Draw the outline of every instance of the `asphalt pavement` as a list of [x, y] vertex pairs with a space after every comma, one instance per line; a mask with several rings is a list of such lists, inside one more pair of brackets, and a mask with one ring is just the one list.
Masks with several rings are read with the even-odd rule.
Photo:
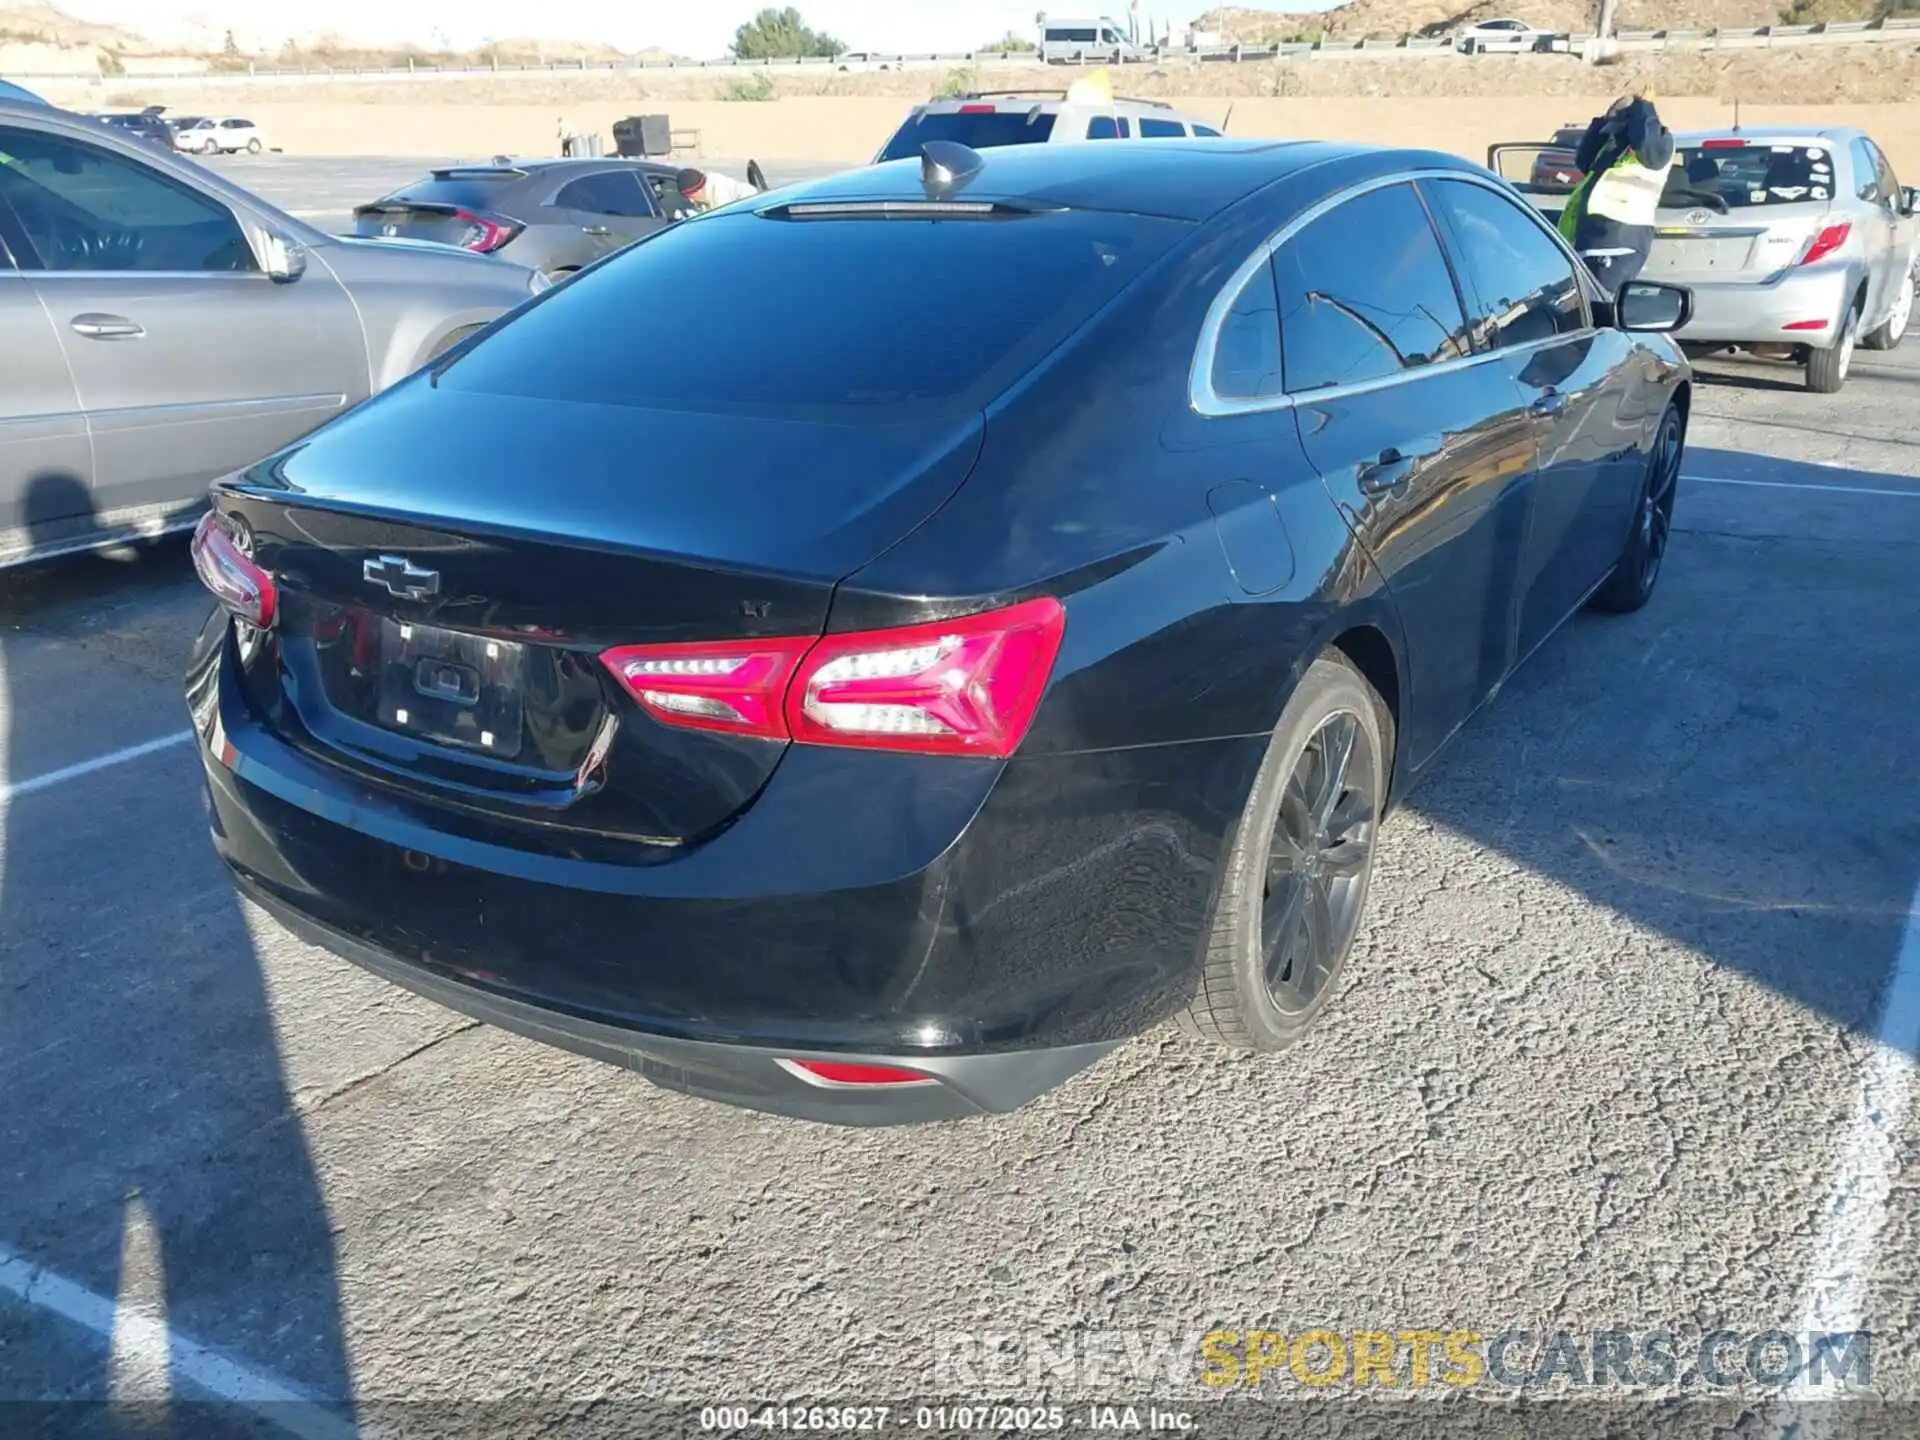
[[[727, 1110], [655, 1090], [633, 1076], [468, 1023], [293, 940], [231, 893], [210, 852], [177, 677], [206, 604], [178, 544], [0, 574], [0, 1399], [252, 1397], [268, 1433], [536, 1430], [612, 1417], [630, 1434], [698, 1433], [700, 1405], [804, 1398], [844, 1405], [926, 1399], [1217, 1400], [1196, 1383], [1201, 1332], [1605, 1330], [1872, 1330], [1872, 1389], [1920, 1402], [1920, 1242], [1913, 1070], [1920, 999], [1919, 687], [1920, 342], [1888, 356], [1863, 352], [1843, 394], [1812, 396], [1785, 365], [1703, 364], [1674, 540], [1658, 596], [1635, 617], [1580, 616], [1515, 675], [1388, 827], [1369, 920], [1332, 1011], [1293, 1052], [1249, 1058], [1156, 1030], [1015, 1116], [911, 1130], [841, 1131]], [[408, 165], [332, 161], [334, 181], [305, 208], [349, 203]], [[107, 1412], [53, 1409], [46, 1434], [80, 1433]], [[1276, 1434], [1304, 1434], [1328, 1409], [1288, 1404]], [[286, 161], [233, 165], [266, 193]], [[1321, 1394], [1278, 1368], [1268, 1398]], [[1676, 1394], [1728, 1394], [1697, 1375]], [[1909, 1408], [1883, 1434], [1920, 1431]]]

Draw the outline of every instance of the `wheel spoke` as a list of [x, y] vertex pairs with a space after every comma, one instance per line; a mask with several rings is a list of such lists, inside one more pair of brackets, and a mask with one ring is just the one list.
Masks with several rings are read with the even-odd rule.
[[1356, 837], [1341, 841], [1321, 853], [1322, 872], [1334, 879], [1357, 877], [1364, 870], [1370, 849], [1368, 842], [1363, 838]]
[[1284, 901], [1276, 907], [1271, 897], [1262, 915], [1262, 947], [1269, 987], [1287, 984], [1292, 976], [1306, 909], [1305, 898], [1310, 886], [1304, 877], [1293, 877], [1287, 882]]
[[1357, 725], [1353, 716], [1344, 713], [1330, 719], [1320, 732], [1320, 746], [1323, 758], [1323, 774], [1313, 813], [1316, 827], [1323, 831], [1330, 823], [1346, 788], [1346, 778], [1353, 754]]
[[1309, 998], [1331, 972], [1337, 940], [1329, 885], [1324, 881], [1308, 883], [1304, 920], [1309, 972], [1306, 994]]

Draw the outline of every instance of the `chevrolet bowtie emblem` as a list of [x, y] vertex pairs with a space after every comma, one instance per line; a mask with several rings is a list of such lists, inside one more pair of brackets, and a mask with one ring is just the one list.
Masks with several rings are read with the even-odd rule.
[[415, 566], [402, 556], [383, 555], [375, 559], [368, 559], [363, 564], [363, 578], [370, 583], [380, 585], [397, 597], [418, 601], [438, 595], [440, 588], [439, 572]]

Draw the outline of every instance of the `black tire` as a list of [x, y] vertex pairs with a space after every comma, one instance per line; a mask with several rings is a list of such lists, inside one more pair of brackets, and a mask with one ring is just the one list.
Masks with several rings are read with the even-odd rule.
[[248, 153], [256, 155], [260, 154], [263, 148], [260, 140], [256, 137], [248, 140], [246, 148]]
[[[1393, 722], [1383, 702], [1356, 667], [1335, 651], [1313, 661], [1280, 717], [1222, 865], [1209, 946], [1195, 995], [1179, 1021], [1185, 1030], [1234, 1049], [1272, 1051], [1290, 1046], [1311, 1025], [1334, 992], [1364, 913], [1392, 754]], [[1329, 787], [1329, 757], [1338, 752], [1342, 735], [1349, 739], [1348, 764]], [[1315, 836], [1314, 846], [1299, 844], [1302, 835]]]
[[1809, 354], [1806, 367], [1805, 385], [1809, 391], [1822, 394], [1836, 393], [1843, 387], [1849, 374], [1855, 348], [1858, 342], [1861, 317], [1861, 304], [1857, 296], [1849, 305], [1841, 318], [1839, 334], [1835, 344], [1824, 349], [1814, 349]]
[[1878, 351], [1889, 351], [1898, 347], [1907, 331], [1915, 298], [1916, 276], [1910, 270], [1902, 281], [1892, 312], [1886, 321], [1861, 337], [1860, 344], [1866, 348]]
[[1608, 613], [1621, 614], [1636, 612], [1649, 602], [1661, 572], [1671, 530], [1671, 522], [1684, 451], [1684, 430], [1678, 406], [1670, 406], [1662, 419], [1639, 496], [1633, 526], [1609, 579], [1592, 598], [1592, 608]]

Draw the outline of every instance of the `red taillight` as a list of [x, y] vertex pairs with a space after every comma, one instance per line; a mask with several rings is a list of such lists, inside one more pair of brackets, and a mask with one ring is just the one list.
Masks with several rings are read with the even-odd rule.
[[453, 215], [456, 220], [467, 222], [468, 226], [459, 243], [460, 247], [479, 253], [489, 253], [505, 245], [518, 231], [518, 226], [500, 223], [460, 209]]
[[201, 581], [222, 605], [236, 617], [262, 630], [272, 626], [276, 611], [276, 590], [271, 576], [259, 566], [235, 542], [217, 512], [210, 510], [197, 526], [190, 547], [194, 566]]
[[946, 754], [1011, 755], [1025, 736], [1043, 693], [1064, 632], [1065, 611], [1056, 599], [1046, 596], [1001, 610], [944, 622], [873, 632], [826, 635], [808, 654], [788, 693], [787, 716], [791, 735], [798, 742]]
[[604, 652], [602, 660], [653, 717], [672, 725], [777, 739], [789, 739], [782, 706], [795, 670], [815, 639], [809, 636], [746, 641], [629, 646]]
[[1042, 597], [1007, 608], [924, 625], [814, 637], [620, 647], [601, 658], [648, 712], [663, 723], [821, 745], [1004, 758], [1015, 752], [1031, 725], [1064, 635], [1065, 610], [1053, 597]]
[[777, 1062], [784, 1068], [815, 1085], [859, 1087], [868, 1086], [929, 1085], [939, 1083], [937, 1079], [922, 1073], [898, 1067], [860, 1063], [782, 1058]]
[[1847, 239], [1850, 233], [1850, 223], [1842, 222], [1824, 227], [1814, 238], [1797, 264], [1804, 265], [1813, 263], [1836, 251]]
[[1747, 141], [1737, 138], [1717, 138], [1705, 140], [1701, 145], [1700, 149], [1738, 149], [1745, 148]]

